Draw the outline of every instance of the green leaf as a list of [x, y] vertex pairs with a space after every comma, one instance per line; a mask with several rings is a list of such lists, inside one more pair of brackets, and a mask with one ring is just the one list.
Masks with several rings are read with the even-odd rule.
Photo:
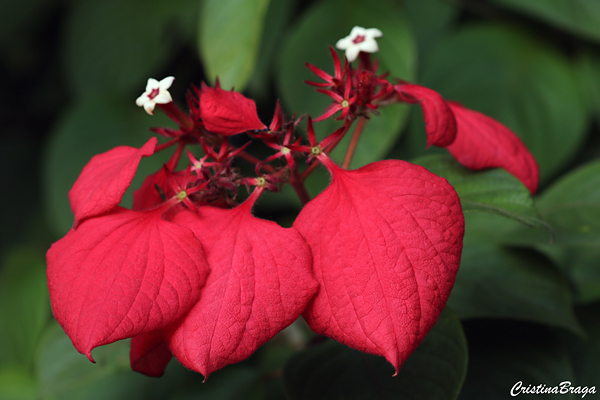
[[397, 376], [393, 378], [394, 368], [383, 358], [356, 351], [333, 341], [310, 348], [292, 357], [284, 369], [284, 381], [289, 397], [294, 400], [313, 400], [342, 398], [346, 400], [395, 399], [399, 400], [408, 399], [448, 400], [457, 398], [466, 373], [467, 361], [466, 343], [460, 323], [452, 312], [446, 308], [437, 323], [417, 349], [402, 366]]
[[565, 176], [546, 191], [542, 195], [538, 202], [538, 208], [542, 217], [556, 230], [556, 244], [600, 244], [600, 160], [596, 160], [576, 169]]
[[2, 57], [5, 57], [10, 51], [23, 50], [18, 48], [24, 45], [22, 41], [26, 35], [33, 34], [37, 27], [36, 24], [40, 24], [41, 17], [48, 13], [52, 8], [52, 4], [44, 0], [26, 0], [17, 2], [2, 2], [2, 12], [0, 12], [0, 24], [3, 28], [0, 31], [0, 47], [2, 50]]
[[[415, 67], [415, 54], [412, 36], [407, 24], [402, 17], [401, 9], [389, 0], [366, 3], [360, 0], [327, 0], [316, 4], [301, 15], [299, 22], [292, 30], [283, 47], [282, 56], [277, 77], [278, 89], [284, 105], [290, 112], [300, 115], [306, 113], [314, 117], [321, 115], [331, 102], [331, 98], [315, 91], [314, 87], [307, 85], [303, 81], [320, 81], [305, 65], [306, 61], [333, 75], [333, 64], [327, 46], [334, 46], [337, 40], [348, 35], [353, 26], [358, 25], [366, 28], [377, 27], [383, 32], [383, 37], [378, 40], [380, 51], [372, 56], [380, 60], [379, 73], [389, 71], [391, 76], [409, 80], [413, 79]], [[355, 168], [382, 158], [400, 136], [402, 127], [406, 119], [407, 105], [396, 105], [383, 108], [380, 116], [373, 116], [364, 129], [351, 166]], [[322, 136], [335, 130], [341, 125], [339, 121], [330, 119], [315, 124], [316, 134]], [[343, 159], [343, 150], [334, 154], [336, 161]], [[346, 142], [338, 146], [344, 150]]]
[[4, 368], [0, 368], [0, 399], [5, 400], [33, 400], [37, 399], [36, 393], [37, 389], [35, 380], [29, 374], [18, 369]]
[[[524, 324], [500, 322], [490, 323], [474, 326], [467, 330], [469, 343], [469, 369], [459, 400], [504, 400], [512, 398], [511, 390], [519, 381], [524, 388], [542, 385], [552, 388], [564, 381], [574, 382], [574, 374], [567, 350], [552, 333], [542, 327]], [[562, 400], [581, 399], [581, 395], [548, 393], [530, 396], [518, 392], [517, 397]]]
[[90, 362], [84, 355], [78, 353], [67, 336], [57, 323], [53, 323], [45, 333], [38, 353], [36, 369], [39, 388], [39, 397], [43, 400], [81, 399], [90, 400], [128, 400], [133, 399], [162, 400], [194, 378], [200, 382], [201, 378], [196, 374], [192, 374], [174, 362], [170, 364], [164, 376], [160, 379], [150, 378], [132, 371], [129, 366], [129, 340], [121, 341], [94, 349], [95, 364]]
[[418, 45], [419, 56], [425, 55], [437, 41], [448, 34], [450, 27], [455, 23], [459, 13], [459, 8], [454, 4], [454, 1], [442, 0], [421, 0], [417, 1], [405, 0], [403, 4], [403, 8], [406, 19], [410, 24], [413, 29]]
[[248, 84], [248, 90], [253, 98], [257, 100], [262, 100], [267, 99], [270, 94], [271, 84], [276, 66], [273, 60], [278, 57], [278, 51], [281, 46], [283, 37], [293, 17], [293, 12], [296, 6], [296, 0], [278, 0], [269, 2], [269, 6], [265, 18], [263, 35], [254, 72]]
[[472, 171], [462, 166], [451, 156], [446, 154], [425, 156], [411, 161], [414, 163], [423, 166], [432, 172], [447, 179], [457, 192], [461, 200], [461, 204], [464, 212], [479, 211], [492, 213], [508, 217], [530, 226], [549, 226], [541, 220], [535, 207], [529, 191], [520, 181], [502, 169], [490, 169], [482, 171]]
[[[538, 205], [540, 212], [556, 232], [556, 237], [554, 242], [551, 246], [544, 242], [542, 237], [532, 237], [531, 242], [555, 261], [570, 278], [576, 289], [576, 295], [579, 302], [586, 303], [600, 299], [600, 274], [598, 270], [598, 264], [600, 237], [600, 161], [596, 160], [574, 170], [557, 182], [544, 193], [539, 200]], [[518, 235], [522, 233], [517, 230]]]
[[[72, 3], [72, 9], [67, 21], [64, 61], [69, 84], [77, 95], [90, 96], [108, 90], [115, 92], [132, 91], [138, 87], [140, 95], [147, 79], [168, 61], [168, 56], [174, 47], [167, 34], [168, 23], [172, 21], [178, 12], [187, 7], [193, 9], [194, 5], [192, 1], [131, 0], [127, 1], [115, 0], [83, 0]], [[162, 75], [154, 78], [163, 79]]]
[[74, 397], [81, 398], [83, 393], [89, 390], [94, 383], [108, 376], [115, 371], [125, 366], [127, 361], [127, 347], [126, 342], [121, 342], [116, 345], [105, 346], [94, 351], [94, 357], [98, 364], [92, 364], [87, 358], [76, 351], [69, 339], [57, 323], [53, 323], [45, 333], [41, 343], [37, 361], [38, 380], [40, 387], [40, 393], [44, 399], [51, 399], [66, 398], [65, 394], [70, 393]]
[[[2, 229], [0, 233], [0, 254], [3, 254], [22, 239], [24, 233], [31, 232], [30, 225], [35, 223], [35, 213], [31, 210], [36, 210], [39, 204], [37, 200], [40, 196], [39, 179], [36, 175], [39, 167], [28, 161], [33, 157], [37, 157], [37, 152], [33, 151], [37, 145], [33, 138], [33, 133], [25, 132], [18, 130], [2, 137], [2, 145], [0, 149], [0, 170], [11, 172], [4, 174], [0, 188], [0, 219], [2, 223]], [[5, 118], [10, 118], [7, 114]]]
[[45, 269], [45, 261], [42, 255], [29, 248], [20, 248], [9, 253], [0, 269], [0, 328], [0, 364], [17, 366], [26, 371], [31, 369], [35, 350], [45, 325], [49, 319], [50, 311]]
[[227, 367], [212, 374], [206, 382], [200, 385], [188, 386], [175, 395], [169, 398], [169, 400], [194, 400], [198, 399], [207, 400], [262, 400], [263, 386], [259, 371], [251, 368], [236, 365]]
[[583, 98], [585, 99], [587, 108], [595, 114], [597, 121], [600, 117], [600, 56], [596, 52], [588, 51], [582, 51], [578, 56], [575, 66], [578, 85]]
[[569, 278], [574, 288], [575, 301], [578, 303], [590, 303], [600, 300], [600, 268], [598, 268], [598, 260], [600, 260], [600, 248], [596, 245], [581, 245], [577, 246], [561, 245], [541, 245], [536, 248], [552, 259]]
[[575, 374], [575, 384], [579, 386], [596, 386], [596, 392], [600, 390], [597, 386], [600, 381], [600, 310], [597, 304], [584, 307], [578, 308], [577, 313], [585, 329], [586, 333], [586, 337], [574, 337], [571, 335], [563, 335], [561, 338], [570, 355]]
[[560, 171], [573, 157], [585, 139], [586, 117], [585, 107], [578, 92], [573, 69], [565, 57], [523, 33], [513, 29], [489, 25], [473, 26], [463, 29], [439, 44], [424, 63], [425, 67], [423, 78], [424, 85], [439, 91], [446, 99], [460, 101], [467, 107], [477, 110], [498, 120], [510, 128], [521, 137], [539, 163], [542, 182], [546, 182]]
[[515, 220], [491, 213], [473, 212], [473, 213], [464, 213], [467, 236], [464, 238], [471, 243], [484, 244], [494, 244], [521, 247], [534, 247], [540, 244], [548, 244], [552, 242], [553, 238], [552, 233], [545, 227], [531, 227]]
[[[67, 111], [53, 132], [44, 157], [43, 165], [46, 214], [57, 236], [62, 236], [72, 227], [73, 217], [68, 200], [68, 192], [84, 166], [94, 155], [107, 151], [116, 146], [124, 145], [140, 147], [153, 135], [149, 130], [150, 126], [168, 125], [168, 119], [162, 115], [149, 116], [132, 102], [111, 96], [98, 96], [77, 103], [75, 107]], [[146, 176], [157, 171], [170, 154], [161, 154], [142, 160], [135, 179], [130, 187], [130, 191], [138, 187]], [[130, 195], [126, 194], [124, 206], [131, 204]]]
[[199, 28], [199, 37], [200, 53], [206, 69], [206, 74], [213, 83], [216, 76], [218, 77], [223, 88], [235, 87], [237, 91], [243, 91], [254, 70], [260, 46], [264, 19], [270, 0], [205, 0], [200, 13]]
[[499, 318], [525, 320], [572, 330], [577, 333], [581, 333], [581, 329], [573, 313], [571, 296], [568, 282], [547, 259], [532, 251], [526, 250], [511, 250], [491, 244], [485, 245], [472, 243], [467, 235], [465, 242], [459, 271], [448, 303], [461, 319], [482, 318]]
[[523, 13], [543, 20], [557, 27], [566, 29], [585, 38], [591, 39], [600, 42], [600, 26], [597, 24], [600, 19], [600, 3], [595, 0], [534, 0], [530, 1], [514, 0], [494, 0], [494, 2]]
[[[500, 243], [536, 246], [543, 246], [551, 243], [555, 245], [583, 247], [590, 246], [598, 246], [600, 239], [600, 161], [596, 160], [588, 163], [570, 172], [543, 193], [538, 199], [537, 208], [543, 220], [551, 226], [555, 234], [551, 239], [546, 231], [538, 229], [529, 229], [505, 222], [500, 222], [501, 235], [495, 235]], [[485, 236], [485, 226], [481, 231]]]

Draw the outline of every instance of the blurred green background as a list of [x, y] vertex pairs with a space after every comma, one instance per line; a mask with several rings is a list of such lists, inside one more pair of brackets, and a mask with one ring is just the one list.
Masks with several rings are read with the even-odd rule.
[[[0, 2], [0, 163], [3, 173], [0, 194], [0, 399], [310, 399], [342, 397], [349, 399], [508, 399], [513, 383], [554, 386], [565, 380], [581, 386], [600, 386], [600, 87], [600, 1], [596, 0], [235, 0], [24, 0]], [[457, 166], [442, 149], [425, 149], [426, 140], [420, 108], [397, 105], [384, 110], [368, 124], [353, 163], [354, 168], [382, 158], [412, 159], [445, 177], [456, 187], [466, 212], [467, 231], [461, 269], [447, 310], [433, 332], [394, 379], [386, 362], [329, 343], [319, 344], [305, 332], [314, 345], [298, 353], [285, 335], [275, 338], [248, 360], [215, 373], [204, 385], [199, 374], [189, 372], [173, 361], [162, 379], [147, 378], [129, 371], [127, 341], [94, 350], [95, 364], [78, 354], [51, 315], [45, 279], [45, 251], [69, 229], [73, 221], [66, 194], [89, 158], [118, 145], [141, 146], [150, 135], [148, 127], [170, 125], [163, 115], [148, 116], [133, 102], [143, 91], [147, 78], [177, 77], [171, 91], [176, 102], [185, 107], [185, 94], [190, 85], [219, 78], [224, 88], [234, 87], [256, 100], [262, 121], [270, 121], [278, 97], [287, 113], [319, 115], [331, 100], [302, 82], [314, 79], [304, 62], [332, 71], [328, 48], [356, 25], [381, 28], [380, 69], [398, 78], [422, 84], [506, 124], [522, 138], [541, 165], [541, 187], [533, 201], [520, 183], [500, 169], [471, 173]], [[282, 194], [265, 196], [256, 212], [288, 225], [301, 205], [288, 190]], [[307, 183], [313, 196], [327, 184], [329, 179], [321, 169]], [[132, 187], [160, 167], [160, 161], [143, 163]], [[318, 134], [335, 130], [334, 122], [322, 122]], [[543, 398], [577, 399], [582, 395], [568, 394]]]

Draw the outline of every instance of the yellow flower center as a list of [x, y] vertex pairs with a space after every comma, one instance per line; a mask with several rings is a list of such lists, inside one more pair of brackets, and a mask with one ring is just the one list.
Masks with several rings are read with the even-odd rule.
[[181, 190], [176, 196], [180, 201], [182, 201], [187, 198], [187, 192], [185, 190]]

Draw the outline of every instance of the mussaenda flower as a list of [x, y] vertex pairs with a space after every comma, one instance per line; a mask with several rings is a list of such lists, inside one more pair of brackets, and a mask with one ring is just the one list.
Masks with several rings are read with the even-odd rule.
[[158, 81], [149, 77], [145, 91], [141, 96], [136, 99], [136, 106], [143, 107], [148, 114], [152, 115], [156, 104], [166, 104], [173, 101], [171, 96], [167, 89], [170, 88], [175, 78], [171, 76]]
[[336, 49], [345, 50], [345, 55], [349, 62], [353, 62], [358, 56], [361, 51], [363, 52], [374, 53], [379, 50], [377, 43], [375, 39], [383, 35], [379, 29], [375, 28], [366, 29], [358, 26], [355, 26], [352, 30], [349, 36], [341, 39], [336, 43]]

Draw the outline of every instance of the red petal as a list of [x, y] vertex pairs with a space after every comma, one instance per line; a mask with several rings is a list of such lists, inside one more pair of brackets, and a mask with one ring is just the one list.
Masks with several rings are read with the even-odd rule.
[[269, 129], [271, 131], [277, 131], [281, 128], [283, 120], [283, 114], [281, 110], [280, 105], [279, 98], [276, 103], [276, 107], [273, 118], [270, 124]]
[[504, 125], [493, 119], [476, 111], [468, 109], [457, 103], [449, 102], [450, 106], [456, 117], [458, 125], [458, 132], [455, 142], [446, 148], [460, 163], [468, 168], [476, 170], [499, 167], [503, 168], [521, 181], [533, 195], [537, 190], [539, 179], [539, 168], [535, 159], [520, 138]]
[[200, 290], [209, 272], [201, 244], [190, 230], [161, 219], [161, 209], [149, 212], [136, 212], [117, 207], [113, 212], [99, 217], [84, 220], [76, 230], [71, 230], [64, 238], [53, 244], [47, 254], [47, 272], [51, 303], [55, 317], [73, 342], [78, 351], [87, 355], [92, 361], [91, 352], [95, 347], [162, 328], [188, 311], [199, 298]]
[[320, 116], [314, 119], [314, 122], [319, 122], [324, 120], [332, 116], [339, 111], [343, 109], [341, 105], [337, 103], [333, 103], [327, 107], [324, 113]]
[[404, 102], [419, 103], [423, 111], [426, 130], [428, 136], [427, 147], [433, 145], [441, 147], [445, 147], [452, 143], [455, 139], [457, 130], [457, 123], [448, 103], [443, 99], [441, 95], [433, 90], [419, 85], [411, 84], [401, 84], [393, 86]]
[[152, 377], [159, 377], [163, 375], [168, 364], [172, 357], [171, 353], [163, 339], [161, 331], [155, 331], [138, 336], [133, 337], [131, 341], [130, 362], [132, 370]]
[[384, 356], [397, 370], [422, 340], [438, 319], [453, 286], [460, 260], [464, 230], [464, 221], [459, 198], [447, 181], [421, 167], [402, 161], [393, 160], [376, 162], [354, 171], [343, 170], [321, 155], [320, 160], [326, 164], [333, 177], [331, 185], [305, 206], [293, 224], [306, 239], [313, 253], [313, 271], [320, 285], [320, 290], [303, 315], [313, 330], [361, 351]]
[[220, 134], [229, 136], [251, 130], [256, 130], [265, 129], [266, 127], [260, 120], [257, 114], [255, 102], [236, 92], [223, 90], [219, 88], [212, 88], [203, 84], [201, 89], [200, 100], [200, 113], [204, 123], [205, 128], [209, 131]]
[[317, 285], [311, 274], [311, 253], [303, 237], [293, 228], [283, 228], [271, 221], [262, 220], [252, 216], [251, 209], [256, 197], [256, 193], [240, 206], [227, 210], [201, 206], [197, 214], [180, 212], [174, 220], [192, 229], [205, 246], [211, 271], [199, 301], [180, 324], [165, 336], [170, 349], [179, 361], [188, 368], [199, 372], [206, 377], [214, 371], [247, 358], [260, 346], [298, 318], [316, 291]]
[[125, 146], [120, 146], [101, 154], [94, 156], [83, 169], [77, 180], [69, 192], [69, 197], [72, 210], [75, 215], [75, 225], [85, 218], [100, 214], [110, 210], [119, 204], [125, 192], [130, 185], [142, 157], [153, 155], [157, 140], [154, 136], [141, 149]]

